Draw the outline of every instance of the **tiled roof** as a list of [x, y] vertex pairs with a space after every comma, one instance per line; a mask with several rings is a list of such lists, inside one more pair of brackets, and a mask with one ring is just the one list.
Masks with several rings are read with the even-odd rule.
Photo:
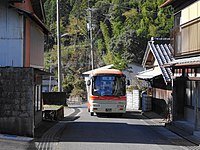
[[167, 66], [189, 66], [200, 65], [200, 56], [197, 56], [188, 58], [177, 59], [172, 61], [164, 65]]
[[138, 73], [136, 76], [137, 78], [142, 79], [151, 79], [160, 75], [162, 75], [161, 71], [158, 69], [149, 69]]
[[150, 51], [151, 51], [154, 57], [157, 61], [162, 73], [163, 77], [165, 81], [166, 82], [167, 82], [171, 81], [171, 77], [172, 73], [170, 69], [171, 68], [164, 68], [164, 66], [162, 65], [170, 63], [172, 60], [173, 62], [173, 57], [171, 51], [172, 53], [172, 47], [170, 43], [170, 39], [166, 38], [152, 38], [151, 41], [148, 42], [147, 50], [145, 54], [145, 57], [143, 61], [143, 66], [144, 64]]

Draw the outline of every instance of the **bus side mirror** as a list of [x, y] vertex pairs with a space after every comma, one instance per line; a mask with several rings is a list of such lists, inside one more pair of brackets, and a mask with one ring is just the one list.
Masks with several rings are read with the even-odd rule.
[[91, 81], [89, 79], [87, 82], [87, 86], [90, 86], [91, 85]]
[[130, 80], [127, 80], [126, 85], [130, 86], [128, 85], [130, 85]]

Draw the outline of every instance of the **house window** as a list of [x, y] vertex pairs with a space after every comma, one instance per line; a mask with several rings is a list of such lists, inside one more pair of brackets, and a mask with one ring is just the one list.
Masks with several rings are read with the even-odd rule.
[[[200, 6], [200, 1], [198, 1], [187, 7], [181, 11], [181, 18], [180, 20], [176, 19], [176, 15], [175, 17], [175, 21], [173, 21], [177, 24], [179, 20], [180, 22], [181, 28], [180, 33], [181, 31], [181, 47], [180, 45], [181, 51], [177, 51], [177, 53], [185, 55], [187, 54], [196, 53], [200, 51], [200, 44], [199, 40], [200, 36], [200, 22], [199, 20], [200, 16], [199, 12]], [[177, 13], [177, 17], [178, 19], [178, 15]], [[177, 40], [176, 37], [175, 40]]]
[[200, 43], [198, 38], [200, 37], [200, 31], [199, 26], [200, 28], [200, 22], [196, 22], [191, 24], [191, 23], [186, 26], [182, 26], [181, 29], [181, 43], [182, 41], [181, 48], [181, 53], [188, 54], [188, 53], [192, 53], [196, 52], [200, 50]]
[[173, 44], [176, 54], [181, 53], [181, 26], [180, 28], [181, 20], [181, 12], [179, 12], [175, 14], [174, 17], [174, 27], [173, 31], [174, 37], [174, 46]]
[[35, 88], [35, 111], [40, 111], [41, 109], [41, 85], [36, 85]]

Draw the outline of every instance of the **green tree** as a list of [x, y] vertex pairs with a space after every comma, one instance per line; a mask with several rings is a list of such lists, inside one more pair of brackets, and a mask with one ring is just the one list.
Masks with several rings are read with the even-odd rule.
[[[90, 0], [89, 4], [92, 9], [93, 42], [94, 60], [96, 67], [102, 66], [106, 64], [114, 64], [115, 68], [121, 70], [125, 69], [128, 63], [141, 63], [143, 58], [144, 52], [146, 50], [147, 42], [152, 36], [157, 37], [170, 37], [170, 30], [173, 24], [172, 11], [170, 7], [161, 9], [159, 6], [166, 0], [94, 0]], [[63, 86], [65, 91], [74, 95], [78, 94], [82, 95], [83, 84], [84, 82], [81, 76], [82, 72], [87, 71], [90, 67], [89, 63], [90, 59], [89, 33], [87, 29], [88, 17], [88, 0], [60, 0], [61, 34], [66, 34], [62, 39], [62, 71], [64, 74]], [[45, 0], [45, 8], [47, 21], [47, 25], [51, 31], [51, 35], [49, 37], [49, 49], [45, 54], [45, 66], [48, 71], [51, 67], [54, 73], [57, 74], [57, 63], [56, 38], [56, 0]]]

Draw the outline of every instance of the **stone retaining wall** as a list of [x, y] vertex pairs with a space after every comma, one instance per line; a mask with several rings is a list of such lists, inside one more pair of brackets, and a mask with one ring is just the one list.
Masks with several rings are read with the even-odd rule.
[[23, 68], [4, 67], [0, 68], [0, 133], [4, 133], [11, 134], [27, 136], [33, 136], [34, 134], [34, 107], [33, 103], [34, 95], [34, 69], [32, 68]]

